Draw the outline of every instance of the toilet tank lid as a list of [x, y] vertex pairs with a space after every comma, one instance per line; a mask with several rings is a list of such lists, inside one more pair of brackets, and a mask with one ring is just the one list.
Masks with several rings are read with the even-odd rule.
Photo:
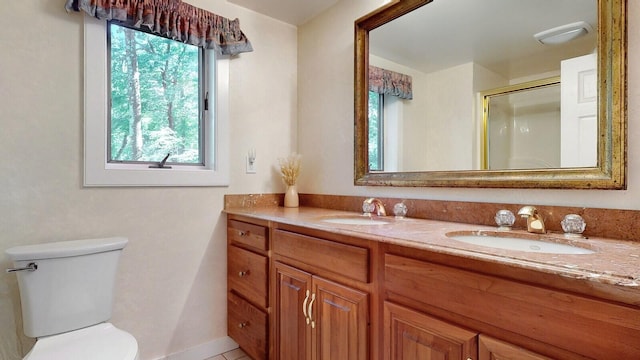
[[126, 246], [128, 239], [124, 237], [112, 237], [108, 238], [102, 238], [66, 241], [19, 246], [10, 248], [5, 251], [9, 258], [14, 261], [46, 259], [58, 258], [76, 256], [117, 250], [121, 250]]

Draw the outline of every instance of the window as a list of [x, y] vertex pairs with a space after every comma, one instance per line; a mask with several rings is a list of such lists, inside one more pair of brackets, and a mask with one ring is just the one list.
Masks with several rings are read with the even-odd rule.
[[[228, 154], [228, 58], [214, 55], [213, 51], [167, 39], [145, 32], [85, 17], [85, 186], [228, 186], [229, 171]], [[157, 165], [168, 153], [164, 169]]]
[[207, 101], [206, 97], [205, 66], [207, 53], [201, 48], [116, 24], [111, 22], [108, 26], [109, 95], [108, 138], [108, 162], [147, 163], [158, 162], [167, 155], [167, 165], [176, 164], [196, 164], [203, 165], [202, 132]]
[[368, 145], [369, 171], [384, 171], [384, 95], [369, 90], [368, 113]]

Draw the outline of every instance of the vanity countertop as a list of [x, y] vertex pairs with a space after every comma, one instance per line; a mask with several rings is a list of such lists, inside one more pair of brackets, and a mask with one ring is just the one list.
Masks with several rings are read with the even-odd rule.
[[[611, 299], [640, 307], [640, 242], [601, 238], [593, 238], [565, 239], [563, 234], [551, 233], [547, 235], [575, 245], [593, 250], [594, 254], [554, 254], [506, 250], [468, 244], [448, 238], [445, 233], [456, 231], [496, 231], [496, 227], [431, 220], [406, 218], [396, 219], [392, 216], [383, 217], [389, 224], [377, 225], [355, 225], [330, 223], [323, 220], [329, 217], [350, 216], [359, 215], [358, 213], [311, 207], [290, 208], [278, 207], [256, 207], [252, 208], [228, 208], [223, 211], [228, 214], [239, 215], [272, 222], [315, 229], [328, 232], [409, 247], [471, 259], [491, 262], [508, 266], [537, 271], [586, 282], [592, 286], [611, 293]], [[528, 233], [521, 230], [509, 231], [516, 236]]]

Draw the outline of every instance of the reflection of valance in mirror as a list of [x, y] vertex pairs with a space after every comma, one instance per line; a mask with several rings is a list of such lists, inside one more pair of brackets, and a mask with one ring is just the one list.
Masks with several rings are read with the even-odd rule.
[[380, 94], [396, 96], [403, 99], [413, 99], [412, 88], [412, 80], [411, 76], [373, 66], [369, 65], [369, 90]]

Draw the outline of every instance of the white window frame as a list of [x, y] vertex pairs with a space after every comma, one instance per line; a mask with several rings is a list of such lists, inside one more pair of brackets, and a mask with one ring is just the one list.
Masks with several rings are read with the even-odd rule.
[[206, 113], [204, 136], [204, 153], [205, 161], [203, 166], [185, 165], [172, 165], [171, 169], [148, 168], [149, 164], [124, 164], [107, 162], [108, 90], [107, 51], [107, 21], [84, 16], [85, 54], [84, 85], [85, 89], [84, 120], [84, 187], [122, 186], [229, 186], [229, 174], [229, 58], [225, 56], [209, 56], [207, 79], [209, 89], [214, 89], [215, 96], [209, 98], [209, 109]]

